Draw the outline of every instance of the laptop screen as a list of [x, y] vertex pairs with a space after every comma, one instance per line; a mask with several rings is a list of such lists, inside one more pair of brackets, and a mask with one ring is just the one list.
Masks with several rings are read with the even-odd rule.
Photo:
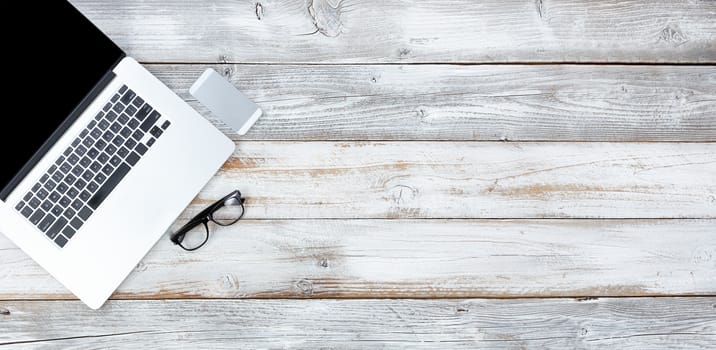
[[14, 113], [3, 112], [3, 120], [12, 119], [9, 123], [0, 121], [0, 155], [2, 159], [0, 166], [0, 200], [6, 200], [7, 196], [61, 134], [61, 126], [84, 98], [103, 77], [123, 56], [123, 52], [107, 37], [68, 2], [61, 0], [46, 1], [23, 1], [5, 2], [2, 15], [12, 17], [3, 21], [3, 49], [5, 57], [5, 64], [2, 82], [10, 96], [3, 96], [4, 103], [14, 105], [7, 110], [20, 112]]

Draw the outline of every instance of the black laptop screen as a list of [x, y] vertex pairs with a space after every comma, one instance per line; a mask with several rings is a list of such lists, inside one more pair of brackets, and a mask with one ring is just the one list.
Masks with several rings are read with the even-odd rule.
[[2, 83], [10, 95], [3, 98], [4, 104], [11, 104], [0, 121], [0, 152], [2, 159], [0, 166], [0, 200], [4, 200], [17, 184], [35, 164], [57, 137], [61, 135], [61, 125], [67, 125], [71, 113], [123, 56], [122, 51], [108, 38], [68, 2], [61, 0], [45, 1], [17, 1], [3, 5], [3, 50], [5, 57], [5, 72]]

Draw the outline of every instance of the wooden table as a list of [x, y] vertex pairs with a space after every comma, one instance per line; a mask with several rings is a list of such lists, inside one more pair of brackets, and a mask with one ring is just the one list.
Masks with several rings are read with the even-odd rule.
[[[237, 152], [180, 217], [177, 226], [205, 205], [237, 187], [249, 198], [246, 220], [216, 232], [203, 250], [187, 254], [163, 238], [100, 311], [89, 310], [6, 239], [0, 236], [0, 344], [0, 348], [368, 348], [716, 348], [716, 1], [460, 0], [305, 0], [132, 0], [118, 1], [72, 0], [83, 13], [199, 111], [210, 116], [186, 91], [207, 66], [217, 69], [264, 108], [265, 115], [245, 138], [216, 123], [237, 141]], [[53, 84], [50, 55], [47, 68], [47, 85]]]

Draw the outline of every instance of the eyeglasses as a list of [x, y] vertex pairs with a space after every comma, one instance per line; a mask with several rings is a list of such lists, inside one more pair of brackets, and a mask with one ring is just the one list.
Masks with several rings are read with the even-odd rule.
[[236, 190], [226, 196], [203, 210], [175, 233], [171, 235], [170, 240], [175, 244], [187, 251], [193, 251], [202, 247], [208, 240], [210, 231], [209, 228], [209, 221], [221, 226], [229, 226], [240, 220], [244, 213], [244, 203], [245, 199], [241, 197], [240, 191]]

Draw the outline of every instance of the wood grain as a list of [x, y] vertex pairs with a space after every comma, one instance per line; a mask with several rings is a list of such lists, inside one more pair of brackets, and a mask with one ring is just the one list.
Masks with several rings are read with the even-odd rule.
[[192, 215], [205, 206], [237, 188], [248, 198], [246, 218], [266, 219], [289, 218], [642, 218], [716, 218], [716, 143], [503, 143], [445, 142], [239, 142], [234, 155], [194, 202], [186, 215]]
[[[695, 295], [716, 294], [716, 220], [317, 220], [246, 220], [232, 227], [216, 230], [206, 247], [193, 253], [184, 252], [164, 237], [121, 286], [113, 299], [210, 298], [394, 298], [497, 297]], [[9, 241], [2, 239], [0, 245], [0, 300], [73, 298], [69, 293]]]
[[[149, 65], [150, 70], [205, 116], [212, 115], [187, 92], [204, 69], [211, 67], [229, 76], [236, 86], [261, 106], [265, 114], [242, 140], [382, 140], [579, 141], [716, 141], [716, 66], [606, 66], [584, 65], [489, 65], [482, 66], [436, 65], [287, 65]], [[238, 140], [236, 132], [223, 128], [226, 133]]]
[[313, 63], [506, 62], [715, 62], [716, 55], [716, 3], [712, 1], [660, 1], [639, 0], [608, 2], [581, 0], [487, 0], [483, 1], [461, 0], [404, 1], [396, 0], [308, 0], [304, 1], [282, 0], [210, 0], [197, 1], [175, 0], [142, 0], [120, 1], [72, 0], [74, 4], [131, 55], [150, 62], [176, 62]]
[[149, 349], [153, 348], [174, 349], [199, 348], [224, 349], [246, 348], [345, 349], [407, 348], [414, 349], [472, 349], [479, 348], [502, 349], [600, 349], [609, 348], [630, 349], [711, 349], [716, 345], [716, 298], [625, 298], [591, 300], [555, 299], [492, 300], [322, 300], [288, 301], [284, 300], [124, 301], [111, 301], [99, 311], [93, 311], [75, 301], [38, 302], [0, 302], [0, 344], [15, 349], [44, 348], [101, 349]]

